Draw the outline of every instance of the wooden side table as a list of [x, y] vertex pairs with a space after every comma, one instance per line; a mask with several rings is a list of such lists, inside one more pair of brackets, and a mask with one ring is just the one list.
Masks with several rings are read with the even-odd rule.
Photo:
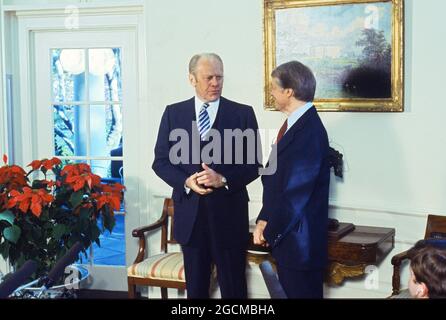
[[[390, 228], [363, 226], [353, 226], [348, 233], [340, 236], [339, 238], [330, 233], [328, 239], [328, 253], [329, 263], [327, 273], [327, 282], [332, 285], [340, 285], [347, 278], [357, 277], [365, 274], [365, 270], [368, 265], [379, 265], [384, 259], [387, 254], [394, 248], [395, 234], [395, 228]], [[251, 242], [248, 248], [248, 260], [259, 264], [266, 259], [275, 262], [270, 254], [263, 254], [271, 249], [260, 246], [254, 245], [252, 241], [252, 232], [256, 226], [250, 226]], [[346, 223], [340, 223], [338, 227], [342, 228], [346, 226]]]

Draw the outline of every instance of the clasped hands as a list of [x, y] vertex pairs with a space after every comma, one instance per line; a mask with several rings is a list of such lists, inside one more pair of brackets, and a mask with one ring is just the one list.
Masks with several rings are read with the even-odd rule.
[[185, 183], [186, 186], [195, 192], [201, 195], [205, 195], [213, 192], [214, 188], [219, 188], [224, 186], [224, 183], [222, 181], [223, 176], [207, 166], [204, 162], [202, 164], [203, 171], [195, 173], [188, 178]]

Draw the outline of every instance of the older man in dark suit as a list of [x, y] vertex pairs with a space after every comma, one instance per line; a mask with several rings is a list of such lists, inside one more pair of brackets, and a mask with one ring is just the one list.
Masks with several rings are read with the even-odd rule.
[[[172, 187], [175, 212], [174, 227], [174, 237], [183, 247], [187, 292], [188, 298], [208, 298], [212, 263], [216, 265], [221, 294], [222, 298], [247, 298], [247, 290], [245, 273], [246, 261], [246, 250], [249, 232], [248, 225], [248, 196], [246, 185], [258, 177], [261, 160], [256, 155], [258, 138], [257, 133], [258, 125], [252, 108], [221, 97], [223, 82], [223, 63], [218, 55], [209, 53], [192, 56], [189, 66], [189, 81], [195, 89], [195, 97], [188, 100], [167, 106], [161, 120], [155, 151], [155, 159], [152, 167], [156, 174]], [[235, 135], [226, 135], [230, 132], [246, 133], [240, 140]]]
[[323, 298], [323, 275], [327, 260], [327, 235], [329, 180], [330, 174], [328, 160], [329, 145], [326, 131], [312, 102], [314, 97], [316, 82], [310, 69], [296, 60], [278, 66], [272, 73], [272, 95], [276, 101], [277, 109], [286, 114], [288, 118], [280, 129], [277, 139], [277, 154], [272, 153], [269, 162], [275, 161], [277, 169], [273, 175], [263, 176], [263, 206], [257, 220], [257, 225], [254, 234], [254, 243], [259, 244], [270, 245], [277, 264], [279, 280], [288, 298]]

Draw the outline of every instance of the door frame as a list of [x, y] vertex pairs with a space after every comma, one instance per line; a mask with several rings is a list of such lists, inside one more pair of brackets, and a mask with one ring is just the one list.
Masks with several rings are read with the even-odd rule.
[[[133, 117], [137, 122], [138, 139], [132, 142], [132, 149], [139, 154], [132, 162], [136, 167], [131, 170], [135, 174], [130, 177], [135, 188], [126, 192], [126, 216], [131, 215], [132, 224], [126, 222], [126, 265], [132, 264], [137, 252], [138, 244], [136, 239], [131, 238], [131, 227], [139, 226], [141, 221], [149, 206], [149, 199], [147, 190], [148, 180], [147, 156], [144, 152], [140, 155], [140, 150], [148, 149], [140, 137], [147, 136], [147, 117], [149, 113], [146, 94], [147, 82], [146, 41], [143, 4], [125, 1], [123, 5], [78, 5], [78, 29], [70, 30], [65, 27], [66, 19], [70, 16], [65, 7], [37, 8], [24, 7], [20, 10], [16, 7], [4, 8], [13, 18], [16, 25], [19, 55], [16, 67], [20, 92], [16, 92], [19, 101], [16, 107], [20, 109], [17, 121], [18, 127], [14, 129], [14, 133], [18, 140], [19, 150], [15, 150], [15, 163], [25, 166], [38, 157], [37, 114], [37, 109], [34, 73], [36, 65], [34, 61], [35, 33], [44, 32], [90, 31], [126, 30], [134, 32], [135, 36], [136, 69], [135, 67], [136, 90], [137, 96], [133, 99], [136, 103], [137, 116]], [[126, 290], [126, 278], [118, 281], [120, 285], [106, 285], [113, 273], [110, 268], [98, 266], [102, 272], [95, 272], [94, 279], [92, 284], [94, 289], [117, 290]], [[124, 167], [126, 161], [124, 154]], [[124, 270], [118, 274], [124, 274]]]

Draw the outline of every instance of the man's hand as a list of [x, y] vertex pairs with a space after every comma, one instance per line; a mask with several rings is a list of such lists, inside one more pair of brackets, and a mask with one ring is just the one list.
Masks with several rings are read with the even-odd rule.
[[267, 221], [262, 220], [258, 220], [256, 227], [253, 234], [253, 238], [254, 244], [259, 245], [268, 246], [268, 244], [265, 239], [263, 235], [263, 232], [267, 224]]
[[219, 188], [224, 186], [224, 184], [222, 181], [222, 175], [221, 175], [210, 168], [204, 163], [202, 163], [202, 167], [204, 170], [198, 173], [197, 176], [197, 183], [206, 187], [210, 187]]
[[204, 188], [198, 184], [197, 180], [198, 174], [199, 173], [196, 173], [192, 175], [187, 179], [186, 180], [185, 185], [192, 190], [197, 193], [201, 195], [205, 195], [210, 193], [214, 191], [213, 190], [212, 188]]

